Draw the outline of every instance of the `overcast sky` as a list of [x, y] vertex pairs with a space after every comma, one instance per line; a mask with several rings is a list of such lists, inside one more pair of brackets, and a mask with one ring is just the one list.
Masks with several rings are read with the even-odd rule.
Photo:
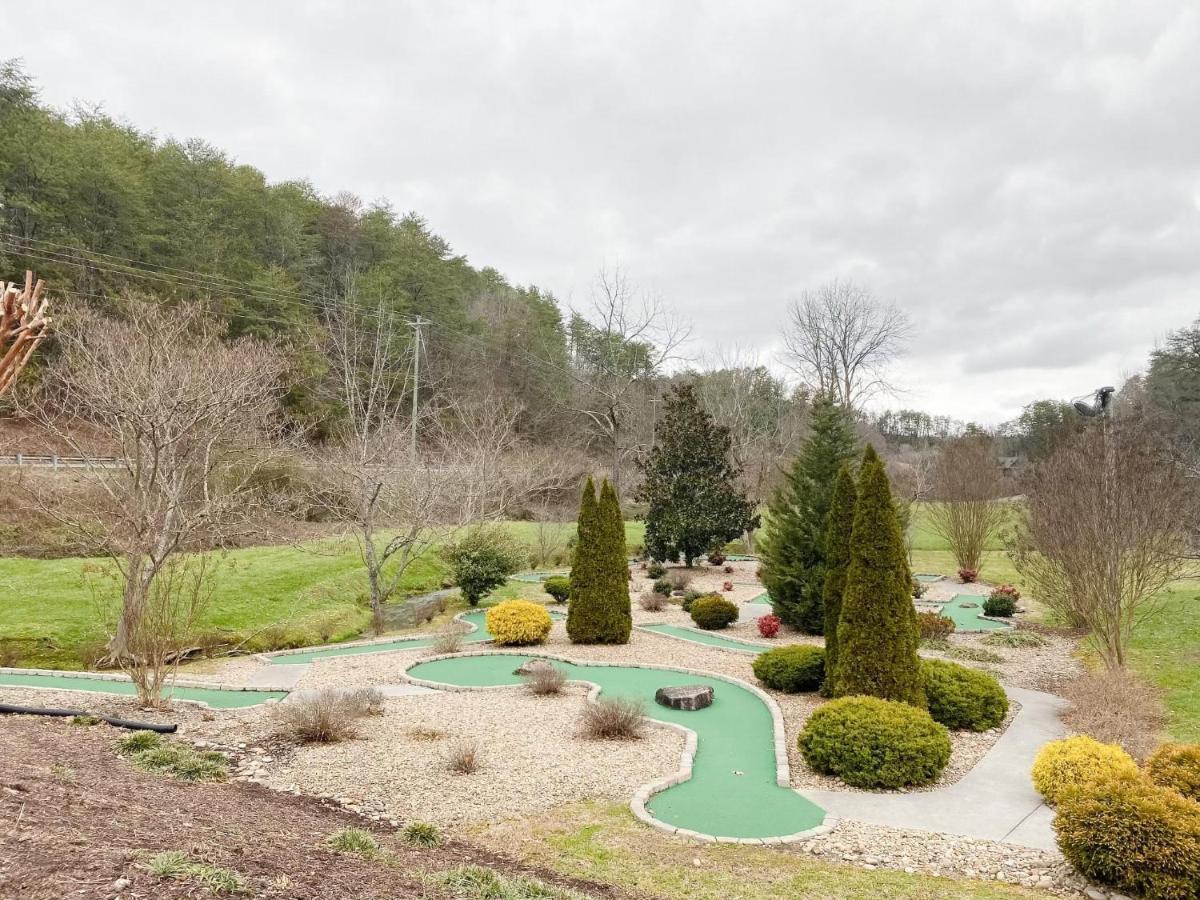
[[618, 259], [630, 276], [695, 321], [694, 355], [731, 345], [756, 349], [765, 363], [778, 353], [788, 300], [834, 277], [851, 277], [908, 311], [915, 325], [914, 343], [896, 378], [909, 391], [894, 403], [986, 422], [999, 422], [1040, 396], [1069, 397], [1133, 373], [1162, 334], [1200, 315], [1200, 5], [1184, 0], [1121, 2], [749, 2], [337, 3], [331, 2], [71, 3], [37, 0], [0, 11], [7, 56], [20, 55], [52, 104], [101, 101], [110, 113], [164, 136], [203, 137], [276, 180], [307, 177], [325, 194], [345, 190], [419, 213], [473, 263], [552, 290], [563, 302], [583, 304], [598, 266]]

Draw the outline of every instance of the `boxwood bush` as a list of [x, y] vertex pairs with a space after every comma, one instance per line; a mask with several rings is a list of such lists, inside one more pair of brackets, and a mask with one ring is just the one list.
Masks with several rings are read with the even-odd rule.
[[736, 604], [716, 594], [710, 594], [697, 599], [691, 604], [690, 615], [697, 626], [702, 629], [709, 630], [723, 629], [738, 619], [739, 611]]
[[570, 593], [571, 585], [569, 577], [565, 576], [553, 576], [546, 579], [543, 585], [543, 590], [557, 602], [562, 603], [568, 600]]
[[1122, 776], [1097, 779], [1066, 793], [1058, 807], [1054, 823], [1059, 848], [1076, 869], [1087, 878], [1137, 896], [1175, 900], [1200, 897], [1200, 804], [1143, 777]]
[[545, 641], [552, 628], [552, 620], [546, 609], [539, 604], [527, 600], [515, 599], [502, 602], [487, 610], [484, 623], [497, 644], [503, 646], [516, 646], [540, 644]]
[[1069, 792], [1092, 781], [1140, 777], [1140, 771], [1136, 763], [1124, 749], [1114, 744], [1105, 744], [1086, 736], [1080, 735], [1047, 743], [1038, 753], [1032, 769], [1032, 778], [1035, 787], [1053, 806]]
[[938, 660], [921, 660], [921, 668], [930, 714], [934, 720], [954, 730], [984, 731], [1000, 724], [1008, 712], [1008, 699], [996, 677], [955, 663]]
[[850, 696], [826, 703], [811, 715], [798, 739], [798, 746], [810, 766], [818, 772], [836, 776], [851, 786], [869, 789], [891, 789], [930, 783], [938, 777], [950, 759], [951, 745], [947, 729], [934, 721], [927, 712], [905, 703], [864, 696]]
[[753, 662], [754, 675], [767, 687], [787, 693], [814, 691], [819, 689], [824, 679], [825, 654], [823, 648], [798, 644], [776, 648], [760, 654]]
[[923, 611], [916, 614], [921, 640], [945, 640], [955, 629], [955, 623], [951, 618], [929, 611]]
[[1146, 772], [1154, 782], [1193, 800], [1200, 801], [1200, 744], [1190, 744], [1168, 743], [1159, 747], [1146, 761]]

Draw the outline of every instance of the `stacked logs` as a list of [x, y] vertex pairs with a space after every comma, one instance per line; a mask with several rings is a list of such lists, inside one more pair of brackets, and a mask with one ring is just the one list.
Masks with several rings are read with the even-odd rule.
[[48, 332], [51, 321], [46, 315], [48, 302], [44, 295], [44, 282], [40, 279], [34, 282], [33, 273], [27, 270], [23, 288], [16, 282], [0, 283], [0, 395], [4, 394], [14, 381]]

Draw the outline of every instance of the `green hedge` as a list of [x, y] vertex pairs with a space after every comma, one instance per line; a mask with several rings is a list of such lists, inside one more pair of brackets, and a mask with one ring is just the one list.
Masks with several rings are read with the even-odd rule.
[[562, 603], [567, 601], [569, 597], [571, 588], [570, 578], [566, 576], [553, 576], [546, 579], [543, 585], [543, 590], [557, 602]]
[[934, 720], [954, 730], [985, 731], [1002, 723], [1009, 709], [1007, 696], [996, 678], [988, 674], [955, 663], [938, 660], [922, 660], [921, 669], [929, 712]]
[[738, 619], [739, 611], [736, 604], [718, 595], [710, 594], [697, 599], [691, 604], [690, 615], [697, 626], [702, 629], [709, 630], [723, 629]]
[[929, 783], [935, 780], [948, 763], [952, 751], [948, 731], [933, 720], [927, 712], [904, 703], [863, 696], [850, 696], [826, 703], [811, 715], [798, 739], [798, 746], [810, 766], [818, 772], [838, 777], [851, 786], [869, 789], [892, 789]]
[[825, 677], [825, 653], [822, 648], [808, 645], [789, 645], [764, 652], [754, 659], [753, 670], [755, 675], [766, 687], [788, 693], [815, 691], [819, 689]]

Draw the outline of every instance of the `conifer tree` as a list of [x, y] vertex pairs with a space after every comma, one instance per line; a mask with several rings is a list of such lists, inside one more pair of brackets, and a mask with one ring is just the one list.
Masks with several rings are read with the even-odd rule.
[[593, 481], [589, 478], [582, 497], [575, 560], [571, 574], [571, 597], [568, 612], [567, 630], [572, 643], [628, 643], [631, 628], [631, 612], [628, 588], [628, 566], [625, 551], [624, 525], [616, 492], [606, 479], [597, 500]]
[[823, 593], [825, 648], [825, 682], [822, 692], [829, 696], [836, 695], [837, 668], [839, 651], [838, 630], [842, 609], [842, 602], [849, 565], [857, 492], [853, 470], [850, 463], [844, 463], [838, 473], [833, 490], [825, 542], [826, 572]]
[[762, 579], [770, 595], [774, 611], [784, 622], [809, 634], [822, 634], [825, 626], [822, 597], [825, 578], [825, 539], [834, 484], [839, 468], [853, 458], [856, 439], [849, 414], [825, 395], [815, 398], [811, 413], [811, 431], [784, 482], [776, 491], [768, 508], [766, 534], [760, 542]]
[[663, 419], [658, 428], [659, 440], [642, 467], [644, 479], [638, 498], [649, 505], [646, 521], [646, 550], [653, 559], [670, 562], [681, 558], [689, 568], [697, 557], [708, 551], [723, 547], [729, 541], [759, 525], [752, 503], [738, 484], [742, 469], [731, 458], [731, 440], [729, 428], [716, 424], [700, 404], [692, 385], [676, 385], [664, 400]]
[[838, 649], [835, 691], [840, 695], [869, 695], [926, 707], [917, 651], [919, 634], [911, 593], [911, 579], [900, 526], [883, 463], [869, 444], [861, 462], [848, 568], [838, 631]]

